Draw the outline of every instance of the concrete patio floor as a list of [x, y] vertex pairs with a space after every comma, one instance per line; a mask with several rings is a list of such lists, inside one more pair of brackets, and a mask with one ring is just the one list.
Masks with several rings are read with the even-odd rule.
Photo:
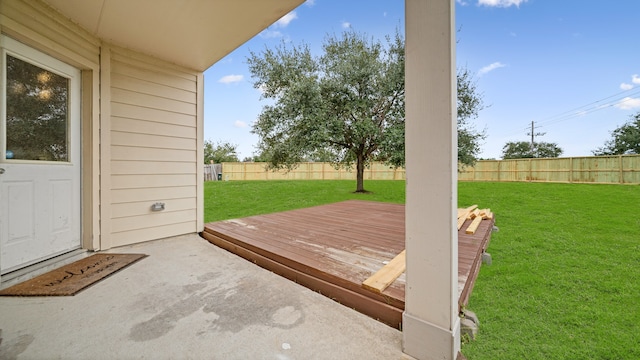
[[32, 298], [0, 297], [0, 359], [296, 359], [403, 359], [400, 332], [310, 290], [252, 264], [211, 244], [197, 235], [193, 234], [109, 250], [115, 253], [146, 253], [148, 257], [72, 297], [38, 297]]

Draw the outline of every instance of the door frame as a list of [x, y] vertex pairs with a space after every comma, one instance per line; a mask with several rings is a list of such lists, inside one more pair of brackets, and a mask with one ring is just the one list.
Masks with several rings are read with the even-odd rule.
[[[1, 105], [0, 114], [4, 125], [0, 129], [0, 135], [4, 140], [0, 151], [4, 152], [6, 148], [7, 130], [7, 82], [8, 78], [7, 67], [7, 60], [11, 57], [30, 65], [68, 79], [68, 103], [66, 127], [67, 147], [68, 160], [63, 162], [34, 160], [8, 159], [0, 162], [0, 166], [10, 169], [10, 174], [0, 175], [3, 182], [5, 176], [10, 176], [15, 173], [21, 178], [20, 174], [26, 172], [32, 174], [25, 179], [31, 179], [37, 182], [49, 178], [49, 174], [67, 174], [62, 178], [72, 180], [70, 206], [72, 222], [68, 230], [71, 237], [56, 243], [55, 248], [49, 248], [47, 238], [51, 236], [48, 221], [51, 221], [55, 213], [52, 208], [39, 206], [42, 210], [49, 208], [45, 213], [41, 213], [46, 216], [38, 221], [37, 216], [33, 225], [33, 243], [25, 244], [29, 248], [35, 246], [39, 248], [24, 259], [3, 269], [7, 273], [14, 272], [82, 248], [82, 119], [81, 115], [82, 87], [81, 71], [76, 67], [5, 35], [0, 35], [0, 85]], [[37, 188], [45, 191], [49, 196], [53, 196], [45, 183], [41, 183]], [[52, 199], [33, 199], [37, 203], [49, 204]], [[22, 250], [14, 255], [22, 258]], [[9, 214], [4, 214], [5, 220], [9, 220]], [[7, 222], [6, 227], [11, 227]]]

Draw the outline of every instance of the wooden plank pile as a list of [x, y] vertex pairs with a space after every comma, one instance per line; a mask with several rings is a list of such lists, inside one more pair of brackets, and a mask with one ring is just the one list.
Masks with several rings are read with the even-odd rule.
[[493, 213], [488, 209], [478, 209], [478, 205], [473, 205], [466, 208], [459, 208], [457, 214], [458, 220], [457, 225], [457, 229], [460, 230], [466, 220], [472, 220], [472, 222], [465, 231], [466, 234], [475, 234], [476, 231], [482, 220], [493, 219]]
[[[406, 268], [406, 250], [404, 250], [398, 255], [370, 277], [363, 281], [362, 287], [375, 293], [380, 294], [404, 272]], [[478, 205], [473, 205], [469, 207], [458, 209], [457, 216], [457, 228], [459, 231], [467, 219], [472, 221], [464, 232], [467, 234], [475, 234], [482, 220], [488, 220], [493, 219], [494, 215], [490, 209], [478, 209]]]

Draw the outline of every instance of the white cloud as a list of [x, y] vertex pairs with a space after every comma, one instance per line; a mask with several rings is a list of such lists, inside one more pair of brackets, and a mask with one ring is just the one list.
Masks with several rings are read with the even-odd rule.
[[623, 110], [632, 110], [638, 108], [640, 108], [640, 98], [636, 98], [626, 97], [623, 99], [614, 106], [617, 108]]
[[468, 4], [468, 2], [464, 0], [456, 0], [457, 3], [463, 6], [469, 5]]
[[478, 73], [480, 77], [481, 76], [490, 72], [496, 69], [501, 68], [506, 66], [506, 65], [500, 62], [495, 62], [493, 63], [482, 68], [481, 68]]
[[[287, 27], [293, 20], [299, 18], [294, 10], [279, 19], [273, 25], [259, 33], [259, 36], [265, 39], [284, 37], [283, 33], [275, 29], [283, 28]], [[313, 5], [313, 1], [311, 1], [311, 5]]]
[[478, 4], [481, 5], [492, 7], [509, 7], [514, 5], [514, 6], [518, 7], [523, 3], [527, 2], [529, 0], [478, 0]]
[[624, 91], [633, 89], [634, 86], [632, 84], [622, 83], [620, 85], [620, 89], [624, 90], [626, 90]]
[[220, 83], [228, 84], [242, 81], [244, 77], [242, 76], [244, 75], [235, 75], [231, 74], [233, 75], [228, 75], [224, 76], [217, 81]]
[[259, 36], [266, 39], [282, 37], [284, 35], [279, 31], [277, 31], [266, 29], [260, 33]]
[[625, 91], [633, 89], [635, 86], [636, 85], [640, 85], [640, 76], [637, 74], [633, 74], [631, 77], [631, 83], [621, 83], [620, 85], [620, 89], [625, 90]]
[[236, 120], [234, 123], [234, 127], [239, 128], [246, 128], [248, 126], [246, 122], [240, 120]]
[[292, 11], [281, 18], [273, 25], [278, 28], [283, 28], [289, 25], [290, 22], [297, 18], [297, 15], [295, 11]]
[[310, 7], [315, 5], [315, 0], [306, 0], [305, 2], [305, 6], [306, 5]]
[[346, 21], [343, 21], [341, 25], [343, 29], [344, 28], [346, 29], [351, 28], [351, 23]]

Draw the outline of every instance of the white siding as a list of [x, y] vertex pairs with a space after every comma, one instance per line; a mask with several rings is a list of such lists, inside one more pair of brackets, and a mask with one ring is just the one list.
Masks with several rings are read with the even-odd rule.
[[93, 64], [99, 64], [100, 48], [100, 41], [76, 25], [58, 15], [56, 11], [36, 0], [11, 1], [0, 1], [0, 21], [2, 25], [2, 32], [14, 38], [73, 65], [83, 68], [87, 61]]
[[[187, 70], [123, 49], [112, 47], [110, 69], [110, 188], [110, 246], [117, 246], [183, 234], [197, 232], [197, 194], [198, 190], [197, 137], [198, 130], [197, 105], [198, 73]], [[167, 205], [165, 211], [151, 212], [151, 205], [156, 202], [163, 202]]]

